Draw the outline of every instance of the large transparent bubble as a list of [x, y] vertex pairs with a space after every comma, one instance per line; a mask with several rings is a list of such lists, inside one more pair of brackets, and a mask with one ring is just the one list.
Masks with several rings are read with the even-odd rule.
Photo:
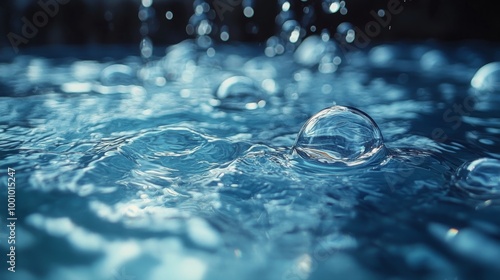
[[306, 161], [315, 163], [326, 164], [334, 166], [353, 166], [362, 164], [368, 162], [384, 148], [382, 135], [376, 123], [365, 113], [355, 108], [340, 106], [334, 106], [321, 111], [309, 119], [304, 125], [299, 133], [292, 152], [297, 154]]
[[469, 195], [473, 197], [483, 197], [488, 198], [493, 195], [497, 196], [500, 195], [500, 160], [489, 158], [482, 158], [464, 164], [459, 168], [453, 178], [453, 184], [458, 188], [464, 191]]

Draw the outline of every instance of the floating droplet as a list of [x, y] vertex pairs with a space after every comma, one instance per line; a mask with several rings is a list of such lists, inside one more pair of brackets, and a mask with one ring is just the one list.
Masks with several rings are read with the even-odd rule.
[[141, 41], [140, 47], [141, 55], [141, 56], [146, 59], [151, 57], [153, 52], [153, 44], [151, 40], [147, 37]]
[[489, 158], [482, 158], [464, 164], [458, 169], [453, 179], [453, 182], [456, 187], [467, 192], [470, 196], [487, 196], [500, 194], [500, 160]]
[[304, 30], [298, 22], [294, 20], [288, 20], [283, 23], [283, 24], [281, 28], [281, 35], [284, 40], [289, 42], [293, 44], [300, 42], [301, 39], [305, 36], [305, 32]]
[[265, 106], [264, 94], [256, 85], [253, 80], [245, 76], [233, 76], [224, 80], [219, 86], [215, 94], [217, 99], [219, 99], [221, 108], [241, 110], [244, 109], [252, 110], [260, 107]]
[[366, 162], [384, 148], [382, 135], [376, 123], [365, 113], [355, 108], [340, 106], [334, 106], [321, 111], [309, 119], [304, 125], [300, 131], [294, 146], [292, 150], [304, 159], [309, 161], [327, 164], [337, 164], [351, 166], [358, 165]]
[[337, 12], [339, 11], [341, 7], [340, 2], [339, 0], [324, 0], [322, 4], [323, 11], [326, 13], [332, 14]]
[[122, 64], [115, 64], [108, 66], [101, 71], [101, 81], [102, 85], [107, 86], [112, 86], [129, 85], [134, 83], [136, 79], [136, 75], [134, 71], [130, 66]]
[[343, 22], [338, 25], [336, 31], [335, 38], [341, 42], [351, 43], [355, 41], [356, 33], [354, 27], [351, 23], [347, 22]]

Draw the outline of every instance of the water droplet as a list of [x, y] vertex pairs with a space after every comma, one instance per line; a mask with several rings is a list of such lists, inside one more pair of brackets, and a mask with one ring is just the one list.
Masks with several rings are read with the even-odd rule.
[[166, 19], [168, 20], [172, 20], [174, 15], [171, 11], [167, 11], [165, 15]]
[[479, 91], [498, 92], [500, 91], [500, 62], [493, 62], [488, 64], [487, 64], [480, 68], [476, 73], [471, 81], [471, 86], [475, 89]]
[[341, 7], [340, 2], [339, 0], [324, 0], [322, 4], [323, 9], [325, 13], [333, 14], [339, 11]]
[[150, 7], [151, 6], [153, 1], [151, 0], [142, 0], [142, 6], [146, 7]]
[[317, 35], [313, 35], [308, 37], [301, 43], [297, 49], [294, 54], [294, 58], [296, 62], [302, 65], [307, 66], [313, 66], [318, 64], [321, 60], [324, 55], [335, 50], [335, 46], [332, 41], [324, 42], [321, 37]]
[[337, 26], [335, 37], [336, 38], [342, 42], [343, 41], [347, 42], [348, 43], [352, 43], [354, 40], [356, 35], [355, 32], [354, 27], [351, 23], [347, 22], [343, 22]]
[[244, 110], [242, 109], [252, 110], [257, 109], [264, 99], [264, 94], [256, 85], [253, 80], [245, 76], [233, 76], [224, 80], [219, 86], [215, 94], [216, 98], [220, 100], [220, 107], [229, 109]]
[[229, 40], [230, 36], [228, 27], [226, 26], [222, 26], [220, 32], [220, 39], [225, 42]]
[[452, 180], [456, 187], [467, 192], [470, 196], [488, 196], [500, 194], [500, 160], [489, 158], [481, 158], [464, 164], [458, 169]]
[[291, 6], [289, 2], [287, 1], [283, 3], [281, 9], [282, 7], [282, 11], [285, 12], [289, 11], [289, 10]]
[[254, 16], [254, 11], [252, 7], [245, 7], [243, 12], [245, 16], [245, 17], [250, 18]]
[[283, 23], [281, 30], [281, 35], [283, 39], [293, 44], [294, 44], [300, 41], [305, 35], [305, 31], [303, 30], [298, 22], [294, 20], [288, 20]]
[[143, 58], [149, 58], [152, 56], [153, 50], [153, 44], [151, 40], [147, 37], [141, 41], [140, 48], [141, 54]]
[[435, 50], [431, 50], [422, 55], [420, 62], [421, 68], [427, 71], [434, 70], [438, 70], [447, 65], [447, 60], [445, 56], [441, 51]]
[[333, 106], [319, 112], [308, 120], [301, 129], [293, 148], [293, 152], [297, 154], [305, 160], [325, 164], [339, 164], [342, 166], [355, 166], [366, 162], [384, 149], [382, 134], [374, 121], [365, 113], [355, 108], [340, 106]]

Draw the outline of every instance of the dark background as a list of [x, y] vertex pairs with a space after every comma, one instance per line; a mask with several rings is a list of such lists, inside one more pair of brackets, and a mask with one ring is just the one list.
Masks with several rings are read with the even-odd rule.
[[[500, 41], [500, 19], [496, 1], [478, 0], [415, 0], [404, 3], [405, 10], [391, 19], [391, 29], [384, 29], [373, 41], [436, 39], [446, 41], [477, 39], [491, 41]], [[140, 27], [141, 23], [138, 17], [140, 6], [140, 0], [67, 0], [68, 4], [60, 5], [60, 11], [53, 17], [49, 18], [47, 25], [39, 29], [36, 36], [19, 45], [20, 49], [50, 44], [92, 45], [109, 44], [137, 44], [141, 39]], [[313, 24], [320, 30], [326, 28], [333, 32], [341, 22], [349, 22], [362, 29], [368, 21], [373, 20], [369, 12], [386, 7], [388, 1], [366, 0], [346, 0], [347, 15], [322, 13], [320, 1], [312, 1], [290, 0], [294, 18], [306, 26]], [[215, 24], [214, 32], [222, 25], [228, 26], [232, 41], [251, 41], [262, 42], [277, 33], [278, 28], [275, 19], [279, 11], [277, 1], [267, 0], [253, 0], [255, 15], [252, 19], [245, 18], [240, 4], [230, 12], [226, 12], [223, 22], [217, 17], [213, 20]], [[153, 4], [155, 14], [151, 16], [149, 35], [154, 43], [164, 45], [175, 43], [191, 36], [186, 33], [186, 27], [193, 12], [193, 0], [155, 0]], [[36, 0], [2, 0], [0, 4], [0, 47], [11, 47], [7, 35], [11, 32], [21, 35], [22, 18], [32, 19], [33, 15], [41, 9]], [[304, 18], [302, 11], [304, 6], [315, 7], [317, 13], [308, 19]], [[165, 18], [166, 11], [172, 11], [175, 17], [169, 21]], [[216, 0], [206, 0], [212, 6]]]

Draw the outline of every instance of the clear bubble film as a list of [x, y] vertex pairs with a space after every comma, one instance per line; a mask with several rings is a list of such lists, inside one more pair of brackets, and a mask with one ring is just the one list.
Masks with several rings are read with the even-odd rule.
[[453, 178], [453, 184], [458, 188], [464, 191], [469, 195], [473, 197], [479, 197], [487, 199], [490, 198], [500, 198], [500, 160], [491, 158], [481, 158], [473, 161], [464, 163], [456, 172]]
[[384, 147], [382, 135], [377, 125], [368, 115], [361, 111], [351, 107], [337, 106], [333, 106], [319, 112], [309, 119], [300, 130], [292, 151], [307, 161], [323, 164], [346, 166], [356, 166], [367, 162], [385, 148]]

